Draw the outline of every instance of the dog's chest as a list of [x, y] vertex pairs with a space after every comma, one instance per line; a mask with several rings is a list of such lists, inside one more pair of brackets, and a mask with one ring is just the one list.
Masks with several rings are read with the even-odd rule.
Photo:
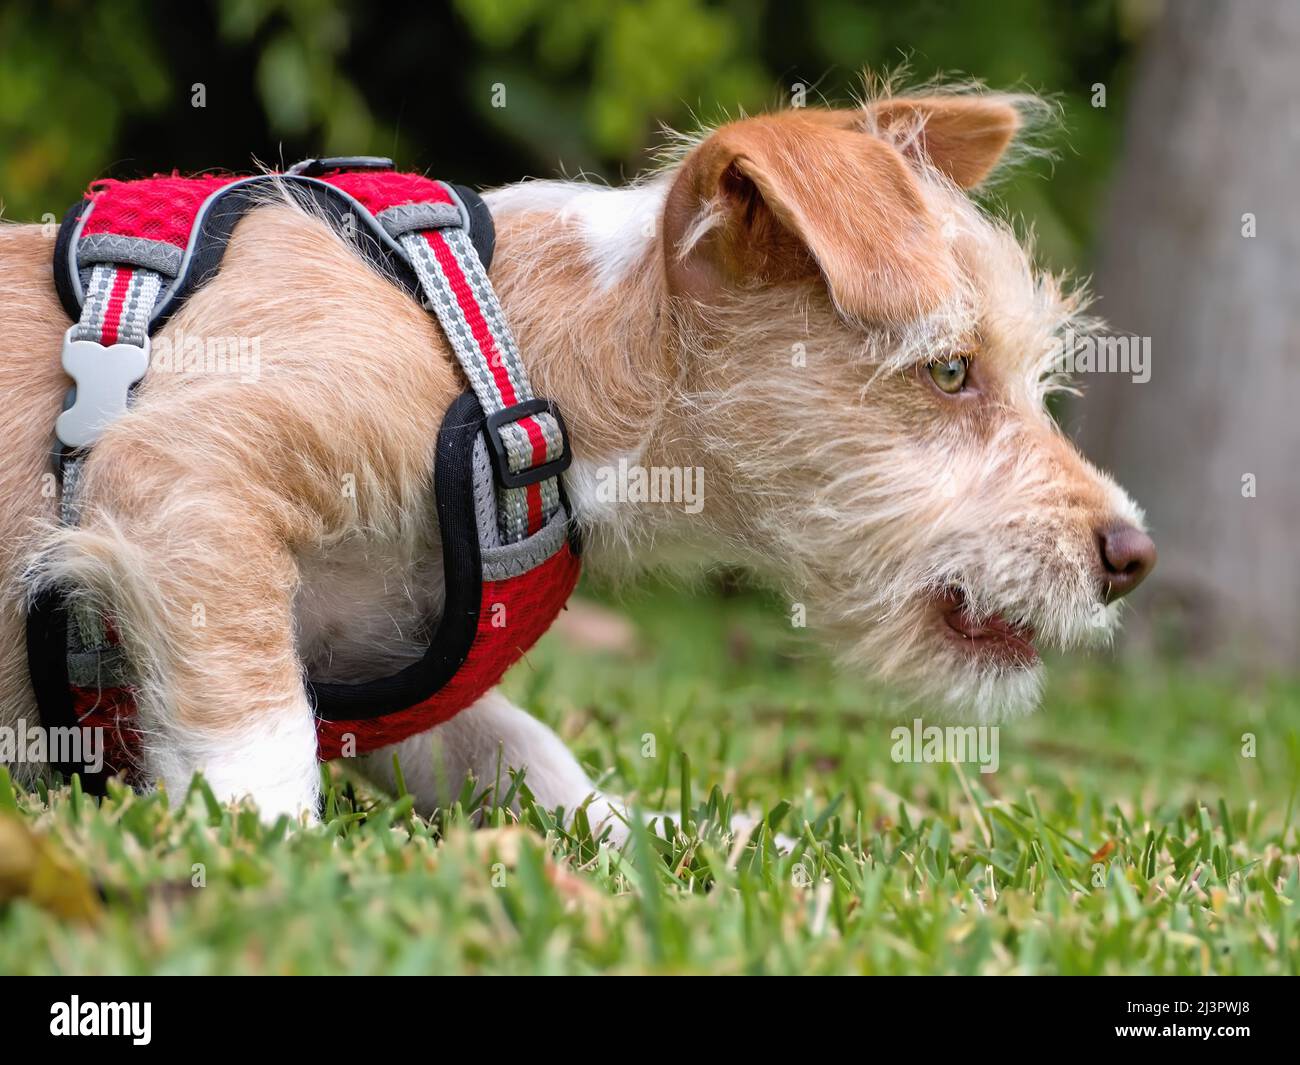
[[443, 556], [435, 530], [428, 527], [386, 537], [353, 535], [299, 555], [300, 584], [294, 603], [297, 651], [309, 678], [325, 682], [359, 682], [385, 676], [421, 657], [444, 606]]

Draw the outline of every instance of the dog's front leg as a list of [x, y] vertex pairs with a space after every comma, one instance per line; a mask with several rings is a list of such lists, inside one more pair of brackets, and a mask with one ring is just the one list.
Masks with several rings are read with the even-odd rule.
[[[625, 799], [605, 794], [596, 787], [561, 740], [553, 731], [495, 690], [446, 723], [427, 732], [361, 757], [358, 766], [366, 777], [390, 792], [396, 790], [394, 755], [401, 767], [404, 783], [415, 798], [417, 811], [426, 816], [456, 799], [469, 775], [477, 782], [476, 792], [488, 792], [488, 803], [511, 789], [511, 772], [523, 772], [525, 783], [539, 804], [548, 809], [562, 807], [568, 824], [578, 808], [584, 806], [589, 824], [597, 837], [608, 826], [610, 842], [620, 847], [629, 839], [632, 811]], [[763, 818], [735, 812], [728, 830], [734, 836], [751, 837]], [[662, 833], [668, 815], [650, 810], [641, 817]], [[778, 849], [789, 852], [795, 845], [795, 839], [778, 833], [773, 839]]]
[[[228, 494], [207, 493], [195, 498], [183, 489], [144, 485], [140, 474], [129, 488], [105, 485], [79, 527], [62, 529], [40, 563], [41, 577], [79, 590], [99, 613], [113, 618], [135, 675], [144, 777], [162, 783], [174, 803], [186, 794], [194, 774], [201, 772], [220, 801], [252, 799], [264, 818], [314, 816], [319, 785], [314, 718], [303, 687], [295, 644], [292, 612], [297, 567], [274, 521], [221, 502]], [[147, 501], [133, 496], [148, 489], [153, 493]]]
[[[177, 635], [177, 646], [154, 715], [166, 722], [170, 742], [150, 751], [156, 774], [165, 782], [169, 795], [183, 795], [193, 774], [200, 771], [220, 802], [251, 799], [264, 821], [273, 821], [282, 815], [311, 819], [316, 816], [320, 777], [315, 719], [304, 688], [294, 637], [293, 600], [297, 571], [286, 549], [269, 538], [255, 535], [229, 547], [241, 554], [215, 563], [211, 572], [190, 566], [175, 604], [179, 615], [168, 628]], [[195, 625], [196, 604], [202, 604], [203, 625]]]
[[494, 690], [441, 726], [360, 758], [358, 767], [365, 776], [388, 791], [395, 791], [394, 756], [398, 759], [406, 787], [415, 797], [417, 811], [425, 816], [455, 800], [468, 776], [476, 779], [478, 792], [487, 791], [489, 804], [511, 789], [511, 773], [524, 773], [524, 782], [540, 805], [549, 809], [562, 807], [569, 822], [577, 808], [584, 806], [590, 825], [597, 835], [608, 825], [611, 839], [619, 846], [628, 838], [628, 814], [622, 800], [600, 793], [562, 741], [551, 729]]

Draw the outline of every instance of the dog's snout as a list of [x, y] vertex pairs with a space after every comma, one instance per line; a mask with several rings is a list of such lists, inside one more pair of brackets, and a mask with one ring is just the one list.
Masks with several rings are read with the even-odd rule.
[[1107, 603], [1114, 602], [1134, 590], [1154, 568], [1157, 558], [1155, 544], [1148, 535], [1134, 526], [1126, 523], [1117, 523], [1102, 530], [1097, 534], [1105, 584], [1104, 597]]

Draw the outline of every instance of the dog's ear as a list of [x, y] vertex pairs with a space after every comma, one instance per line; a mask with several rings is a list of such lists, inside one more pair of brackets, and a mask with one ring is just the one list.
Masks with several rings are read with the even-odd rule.
[[951, 290], [955, 263], [913, 172], [897, 150], [878, 139], [810, 115], [787, 113], [739, 121], [720, 128], [687, 156], [668, 195], [664, 218], [665, 250], [670, 291], [707, 305], [734, 288], [822, 275], [836, 307], [848, 317], [864, 321], [905, 321], [935, 308]]
[[[934, 95], [885, 99], [869, 104], [861, 128], [878, 130], [900, 145], [904, 154], [923, 157], [963, 189], [975, 188], [987, 178], [1004, 155], [1023, 124], [1019, 110], [1007, 97], [985, 96]], [[862, 118], [862, 112], [840, 112]]]

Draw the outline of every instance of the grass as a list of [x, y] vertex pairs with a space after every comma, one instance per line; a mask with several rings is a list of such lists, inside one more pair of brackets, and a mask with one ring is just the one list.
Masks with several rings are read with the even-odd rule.
[[[629, 602], [647, 649], [632, 658], [572, 650], [549, 634], [506, 686], [559, 732], [608, 789], [633, 794], [648, 808], [674, 809], [669, 841], [641, 832], [622, 853], [596, 844], [580, 824], [570, 833], [524, 795], [519, 823], [499, 810], [481, 832], [467, 827], [474, 791], [431, 823], [412, 815], [410, 798], [378, 798], [341, 771], [331, 770], [326, 824], [310, 830], [262, 827], [252, 810], [221, 808], [198, 786], [176, 812], [160, 797], [115, 793], [99, 805], [70, 787], [24, 794], [0, 778], [0, 815], [29, 824], [55, 855], [59, 884], [92, 883], [94, 919], [79, 920], [35, 891], [0, 906], [0, 973], [322, 973], [1295, 973], [1300, 971], [1300, 880], [1294, 812], [1300, 768], [1300, 686], [1290, 682], [1247, 687], [1170, 667], [1125, 669], [1106, 661], [1055, 663], [1043, 711], [1000, 730], [1000, 771], [983, 775], [974, 764], [895, 763], [887, 698], [832, 669], [771, 601], [749, 596], [692, 601], [656, 590]], [[723, 835], [728, 808], [767, 813], [769, 824], [747, 843]], [[781, 857], [771, 845], [768, 827], [799, 837], [795, 853]], [[1255, 736], [1254, 757], [1243, 756], [1243, 733]]]

